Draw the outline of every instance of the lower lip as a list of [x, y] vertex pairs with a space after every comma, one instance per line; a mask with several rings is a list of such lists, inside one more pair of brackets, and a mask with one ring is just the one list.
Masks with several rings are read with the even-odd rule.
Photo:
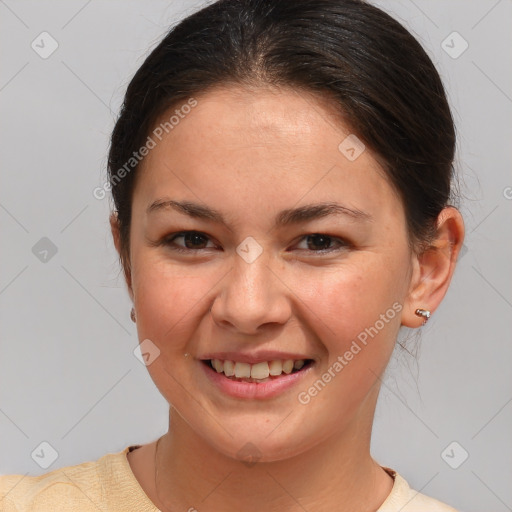
[[278, 377], [266, 382], [260, 383], [236, 381], [226, 377], [223, 373], [219, 373], [203, 362], [199, 361], [199, 363], [206, 375], [222, 392], [233, 397], [249, 399], [265, 399], [273, 397], [289, 389], [299, 382], [312, 368], [311, 362], [305, 369], [289, 374], [282, 374]]

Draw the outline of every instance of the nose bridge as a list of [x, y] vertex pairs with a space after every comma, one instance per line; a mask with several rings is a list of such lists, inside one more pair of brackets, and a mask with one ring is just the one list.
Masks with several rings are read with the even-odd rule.
[[261, 256], [257, 259], [249, 263], [240, 258], [235, 258], [235, 264], [233, 270], [233, 281], [232, 285], [234, 288], [231, 292], [234, 296], [240, 294], [248, 308], [250, 307], [254, 308], [261, 306], [269, 300], [272, 290], [272, 274], [268, 259], [264, 256]]
[[[256, 258], [245, 258], [243, 253], [234, 255], [233, 267], [226, 280], [223, 281], [223, 286], [212, 307], [212, 314], [216, 322], [224, 325], [229, 324], [238, 330], [248, 333], [255, 333], [263, 324], [284, 323], [289, 318], [290, 308], [285, 292], [285, 288], [277, 277], [272, 268], [271, 256], [263, 251]], [[245, 247], [240, 244], [237, 253]], [[253, 250], [249, 245], [249, 252]]]

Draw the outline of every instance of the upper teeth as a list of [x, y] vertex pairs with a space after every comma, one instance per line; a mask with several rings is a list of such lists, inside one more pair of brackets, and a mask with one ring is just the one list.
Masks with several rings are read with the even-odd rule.
[[283, 372], [289, 375], [294, 368], [298, 370], [304, 366], [305, 360], [274, 360], [267, 362], [262, 362], [254, 364], [250, 364], [242, 362], [235, 362], [228, 360], [223, 361], [218, 359], [212, 359], [211, 363], [214, 369], [219, 373], [223, 372], [228, 377], [234, 376], [238, 378], [266, 379], [270, 376], [279, 376]]

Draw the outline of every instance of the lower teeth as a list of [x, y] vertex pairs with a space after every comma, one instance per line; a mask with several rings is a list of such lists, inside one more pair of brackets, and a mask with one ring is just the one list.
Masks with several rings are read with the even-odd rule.
[[294, 369], [290, 374], [283, 373], [278, 376], [270, 376], [266, 378], [260, 379], [250, 378], [252, 377], [246, 378], [238, 378], [233, 375], [234, 376], [227, 376], [223, 373], [224, 376], [229, 379], [232, 380], [240, 382], [255, 383], [263, 383], [279, 378], [284, 375], [289, 375], [293, 373], [296, 373], [301, 370]]
[[279, 377], [281, 376], [275, 376], [262, 379], [246, 378], [238, 378], [234, 376], [225, 376], [226, 378], [240, 382], [257, 383], [263, 383]]

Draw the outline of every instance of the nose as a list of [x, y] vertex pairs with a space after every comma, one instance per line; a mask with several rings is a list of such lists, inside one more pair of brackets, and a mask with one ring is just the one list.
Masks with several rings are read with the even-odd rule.
[[283, 282], [278, 274], [279, 270], [273, 270], [269, 264], [269, 260], [262, 255], [255, 261], [248, 263], [237, 255], [232, 269], [221, 282], [221, 287], [211, 307], [211, 314], [215, 323], [219, 326], [238, 334], [254, 335], [285, 324], [291, 316], [291, 306], [288, 288]]

